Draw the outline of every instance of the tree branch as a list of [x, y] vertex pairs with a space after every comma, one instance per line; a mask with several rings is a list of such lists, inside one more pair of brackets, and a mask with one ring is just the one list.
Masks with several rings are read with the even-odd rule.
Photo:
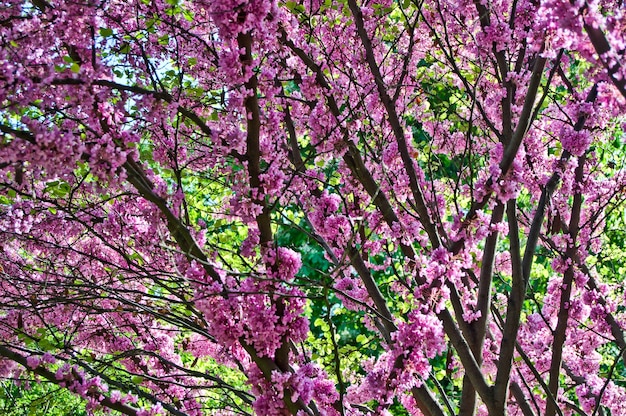
[[[569, 265], [564, 275], [557, 322], [552, 345], [552, 353], [548, 387], [553, 395], [558, 401], [559, 376], [560, 376], [563, 348], [567, 333], [567, 326], [569, 315], [569, 307], [573, 282], [575, 274], [575, 262], [574, 260], [577, 256], [577, 250], [576, 243], [579, 230], [579, 225], [582, 207], [582, 188], [584, 177], [584, 167], [586, 160], [586, 156], [584, 155], [578, 158], [578, 165], [575, 171], [575, 182], [577, 185], [573, 198], [573, 203], [569, 226], [570, 241], [566, 253], [566, 258], [571, 260]], [[545, 416], [554, 416], [556, 412], [556, 405], [551, 402], [547, 402]]]
[[418, 181], [412, 157], [409, 155], [408, 146], [405, 137], [404, 131], [400, 122], [394, 103], [389, 96], [377, 63], [375, 59], [372, 45], [365, 28], [361, 10], [354, 0], [348, 0], [348, 5], [352, 13], [357, 31], [363, 45], [365, 51], [367, 64], [374, 78], [380, 99], [386, 110], [389, 122], [392, 128], [405, 169], [407, 173], [417, 212], [421, 223], [428, 235], [433, 247], [436, 248], [441, 245], [441, 240], [435, 226], [432, 221], [428, 211], [421, 187]]
[[528, 284], [523, 280], [518, 223], [516, 209], [517, 202], [515, 198], [507, 202], [507, 219], [509, 226], [509, 251], [511, 260], [512, 276], [512, 287], [508, 302], [506, 318], [503, 330], [496, 379], [494, 386], [494, 411], [493, 416], [506, 414], [506, 401], [508, 390], [514, 350], [520, 323], [522, 308]]
[[[42, 366], [38, 366], [33, 369], [27, 365], [27, 358], [13, 351], [5, 346], [0, 345], [0, 355], [19, 364], [29, 371], [42, 377], [54, 384], [59, 385], [64, 380], [58, 380], [55, 374]], [[138, 416], [138, 410], [130, 406], [117, 402], [113, 402], [110, 397], [104, 396], [101, 391], [87, 391], [86, 394], [98, 402], [102, 406], [129, 416]]]

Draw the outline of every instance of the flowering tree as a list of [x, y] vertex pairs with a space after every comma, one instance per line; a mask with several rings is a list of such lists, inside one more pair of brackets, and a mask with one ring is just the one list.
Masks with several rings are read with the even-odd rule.
[[621, 66], [626, 48], [626, 7], [616, 0], [530, 0], [286, 1], [233, 0], [211, 1], [151, 0], [112, 1], [2, 0], [0, 11], [0, 372], [3, 377], [57, 386], [83, 399], [88, 411], [141, 415], [273, 415], [462, 414], [517, 415], [626, 414], [626, 347], [623, 273], [625, 160], [622, 126], [626, 109], [626, 70]]

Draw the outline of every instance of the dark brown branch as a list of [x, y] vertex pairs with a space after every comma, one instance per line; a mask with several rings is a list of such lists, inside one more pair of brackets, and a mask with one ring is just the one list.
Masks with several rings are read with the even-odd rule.
[[601, 404], [602, 397], [611, 380], [622, 355], [626, 351], [626, 347], [622, 347], [619, 352], [615, 358], [613, 363], [607, 375], [606, 380], [603, 385], [595, 399], [595, 403], [594, 410], [591, 416], [595, 416], [597, 413], [602, 411]]
[[[262, 207], [262, 211], [257, 215], [256, 220], [260, 235], [260, 246], [267, 248], [273, 242], [273, 234], [271, 228], [271, 214], [270, 209], [265, 202], [260, 178], [261, 172], [260, 164], [261, 160], [260, 137], [261, 131], [260, 112], [257, 94], [258, 81], [256, 76], [253, 72], [244, 85], [249, 92], [244, 102], [246, 112], [245, 116], [247, 125], [246, 134], [246, 154], [249, 184], [252, 194], [252, 201]], [[289, 339], [286, 333], [281, 339], [281, 344], [275, 352], [274, 360], [259, 356], [252, 346], [248, 344], [241, 339], [240, 342], [255, 361], [264, 365], [265, 370], [261, 369], [267, 379], [271, 381], [271, 372], [266, 371], [275, 365], [282, 372], [288, 372], [290, 368], [289, 363]], [[252, 35], [248, 32], [238, 34], [237, 39], [238, 46], [243, 52], [240, 57], [242, 65], [242, 70], [245, 75], [253, 61], [252, 52]], [[295, 414], [301, 410], [311, 415], [311, 411], [301, 399], [292, 402], [292, 392], [285, 388], [283, 401], [290, 413]], [[286, 306], [282, 298], [275, 299], [276, 315], [281, 319], [285, 312]]]
[[[510, 141], [506, 147], [501, 161], [499, 165], [501, 172], [500, 178], [505, 177], [510, 169], [522, 143], [524, 137], [532, 122], [532, 115], [539, 86], [541, 82], [542, 76], [547, 60], [544, 58], [538, 58], [534, 65], [524, 102], [518, 123]], [[463, 227], [467, 227], [471, 221], [475, 218], [478, 211], [484, 208], [490, 200], [493, 193], [493, 179], [490, 177], [485, 185], [486, 192], [483, 198], [473, 203], [465, 217], [463, 223]], [[459, 252], [464, 242], [461, 240], [453, 245], [452, 252]]]
[[527, 283], [523, 278], [517, 215], [517, 201], [513, 199], [507, 202], [507, 218], [509, 226], [509, 251], [511, 260], [512, 278], [512, 287], [507, 306], [506, 320], [503, 329], [496, 379], [494, 386], [494, 405], [495, 413], [490, 412], [493, 416], [505, 414], [507, 397], [514, 350], [520, 323], [522, 308], [527, 288]]
[[517, 402], [524, 416], [535, 416], [534, 412], [527, 401], [521, 388], [517, 382], [511, 382], [511, 391]]
[[[499, 80], [502, 85], [506, 87], [507, 95], [501, 99], [502, 123], [502, 135], [505, 146], [510, 142], [512, 133], [512, 113], [511, 108], [514, 92], [514, 86], [508, 79], [508, 65], [504, 51], [498, 50], [495, 41], [492, 44], [492, 52], [495, 57], [499, 74]], [[473, 0], [478, 13], [481, 26], [483, 30], [491, 25], [491, 21], [489, 11], [482, 1], [478, 0]], [[513, 4], [513, 9], [516, 7]], [[511, 19], [514, 18], [512, 14]]]
[[456, 325], [448, 310], [445, 309], [437, 315], [444, 325], [444, 330], [458, 354], [464, 368], [466, 374], [470, 380], [474, 388], [488, 408], [491, 414], [493, 399], [492, 389], [488, 385], [483, 375], [479, 365], [474, 356], [469, 345]]
[[[496, 248], [498, 239], [498, 230], [493, 230], [486, 238], [483, 254], [478, 289], [476, 311], [480, 313], [480, 317], [476, 321], [469, 325], [471, 329], [471, 337], [469, 337], [470, 346], [478, 364], [482, 364], [482, 352], [486, 333], [487, 321], [491, 307], [491, 291]], [[459, 411], [459, 415], [472, 415], [475, 413], [476, 401], [476, 393], [468, 378], [464, 375], [462, 396]], [[504, 210], [504, 204], [498, 203], [494, 209], [490, 223], [493, 226], [501, 222], [503, 218]]]
[[[27, 358], [13, 351], [5, 346], [0, 345], [0, 356], [4, 357], [17, 363], [35, 374], [44, 378], [53, 384], [60, 385], [62, 380], [58, 380], [54, 373], [41, 366], [31, 369], [27, 363]], [[108, 408], [130, 416], [137, 416], [138, 410], [128, 405], [117, 402], [113, 402], [110, 398], [105, 395], [103, 399], [99, 399], [102, 393], [99, 391], [88, 391], [87, 394], [95, 399], [101, 405]]]
[[406, 171], [409, 178], [410, 187], [413, 195], [415, 206], [421, 223], [429, 237], [432, 245], [435, 249], [441, 245], [441, 241], [436, 228], [432, 221], [426, 205], [422, 190], [417, 178], [413, 160], [409, 153], [404, 131], [397, 113], [395, 105], [388, 93], [374, 55], [372, 44], [366, 31], [361, 10], [354, 0], [348, 0], [348, 4], [352, 13], [357, 31], [365, 50], [366, 58], [367, 63], [374, 78], [378, 92], [379, 98], [384, 106], [387, 113], [388, 119], [397, 142], [399, 151]]
[[[343, 159], [353, 175], [365, 189], [389, 226], [400, 221], [389, 201], [367, 168], [356, 145], [352, 141], [345, 139], [348, 150], [344, 155]], [[386, 332], [390, 333], [395, 331], [395, 324], [388, 317], [392, 316], [384, 299], [368, 271], [362, 267], [363, 260], [358, 252], [350, 252], [350, 259], [353, 266], [368, 289], [368, 293], [373, 299], [377, 299], [381, 304], [376, 304], [378, 313], [385, 318], [382, 331], [384, 337]], [[430, 416], [443, 416], [444, 412], [440, 404], [434, 398], [432, 393], [425, 384], [417, 388], [413, 388], [412, 393], [421, 411]], [[284, 30], [281, 30], [281, 42], [294, 52], [316, 76], [317, 83], [327, 90], [331, 89], [319, 65], [289, 39]], [[332, 95], [326, 95], [326, 101], [331, 113], [335, 118], [340, 119], [340, 110], [336, 101]], [[417, 256], [412, 246], [400, 243], [401, 252], [412, 261]], [[394, 363], [397, 371], [402, 367], [402, 359]], [[347, 131], [343, 133], [347, 135]]]
[[[491, 286], [496, 249], [499, 231], [493, 230], [486, 238], [481, 267], [477, 301], [477, 311], [480, 312], [480, 316], [473, 326], [475, 331], [472, 349], [478, 360], [482, 356], [481, 352], [486, 332], [487, 320], [491, 306]], [[498, 224], [503, 220], [504, 206], [502, 203], [498, 203], [494, 209], [490, 223], [492, 227]]]
[[[536, 210], [533, 218], [527, 240], [522, 263], [522, 267], [525, 281], [529, 281], [535, 251], [540, 235], [541, 229], [545, 215], [546, 208], [561, 178], [561, 171], [556, 170], [546, 184], [543, 190]], [[598, 87], [597, 82], [590, 90], [586, 99], [588, 103], [594, 102], [597, 97]], [[581, 131], [583, 128], [587, 119], [587, 114], [579, 116], [574, 127], [574, 131]], [[559, 169], [568, 161], [571, 155], [568, 151], [564, 151], [561, 157], [559, 165]]]
[[[611, 81], [623, 96], [626, 98], [626, 78], [623, 73], [620, 74], [623, 70], [618, 59], [614, 59], [613, 62], [609, 62], [605, 57], [612, 49], [602, 29], [589, 24], [585, 22], [583, 26], [600, 60], [604, 66]], [[585, 3], [579, 12], [583, 15], [585, 10], [589, 6]]]
[[[626, 363], [626, 339], [620, 323], [616, 319], [612, 313], [607, 313], [605, 318], [611, 332], [617, 345], [622, 351], [622, 360]], [[585, 264], [577, 255], [574, 259], [576, 266], [587, 276], [587, 288], [595, 293], [600, 294], [601, 292], [596, 281], [591, 272], [587, 264]], [[606, 301], [602, 295], [597, 297], [597, 302], [604, 307], [607, 306]], [[555, 248], [554, 244], [551, 240], [546, 238], [546, 242], [553, 248]], [[569, 232], [566, 225], [562, 225], [562, 231], [565, 233]]]
[[504, 152], [503, 158], [499, 166], [503, 175], [506, 175], [511, 167], [514, 159], [517, 154], [522, 141], [532, 122], [532, 114], [537, 94], [541, 81], [547, 58], [539, 57], [535, 63], [528, 86], [528, 89], [520, 115], [510, 143], [506, 148]]
[[[557, 322], [552, 345], [552, 353], [548, 387], [553, 395], [558, 399], [559, 378], [561, 370], [562, 356], [562, 350], [566, 339], [567, 331], [567, 325], [569, 317], [569, 307], [571, 294], [575, 273], [575, 265], [574, 260], [577, 256], [577, 251], [576, 242], [578, 234], [583, 199], [580, 187], [582, 186], [584, 178], [584, 167], [586, 159], [585, 154], [578, 159], [578, 165], [575, 171], [575, 183], [579, 185], [575, 190], [570, 222], [568, 227], [571, 240], [566, 251], [566, 258], [572, 260], [564, 274]], [[556, 405], [549, 401], [546, 405], [546, 416], [554, 416], [556, 412]]]
[[150, 202], [154, 203], [164, 216], [166, 221], [166, 224], [172, 236], [183, 253], [187, 256], [190, 261], [195, 260], [199, 262], [210, 277], [217, 282], [221, 282], [221, 278], [217, 271], [211, 266], [205, 254], [194, 239], [186, 226], [182, 222], [170, 209], [167, 205], [167, 201], [155, 193], [150, 182], [147, 178], [144, 171], [138, 163], [129, 158], [123, 165], [127, 173], [127, 180], [136, 188], [140, 195]]
[[360, 254], [354, 247], [349, 247], [349, 254], [351, 263], [359, 275], [364, 284], [369, 295], [383, 319], [384, 330], [383, 334], [387, 342], [391, 342], [391, 334], [397, 330], [393, 317], [384, 298], [372, 276], [367, 266], [363, 260]]
[[[621, 324], [616, 319], [612, 313], [607, 313], [605, 319], [616, 342], [622, 352], [622, 358], [623, 362], [626, 362], [626, 339]], [[587, 286], [588, 288], [596, 293], [601, 293], [594, 278], [591, 273], [586, 264], [577, 261], [578, 265], [588, 277]], [[608, 310], [604, 296], [598, 296], [597, 302]]]
[[[549, 390], [548, 386], [545, 383], [541, 375], [531, 360], [528, 356], [524, 351], [517, 340], [515, 346], [516, 351], [530, 370], [538, 383], [546, 394], [547, 400], [556, 403], [556, 400]], [[492, 313], [495, 317], [497, 322], [501, 328], [504, 326], [504, 320], [501, 315], [497, 308], [492, 305], [491, 309]], [[562, 412], [558, 409], [559, 416], [563, 416]], [[539, 409], [536, 410], [539, 412]]]
[[27, 131], [14, 129], [10, 127], [0, 123], [0, 131], [6, 134], [9, 134], [17, 138], [27, 141], [32, 144], [36, 144], [35, 136], [31, 132]]

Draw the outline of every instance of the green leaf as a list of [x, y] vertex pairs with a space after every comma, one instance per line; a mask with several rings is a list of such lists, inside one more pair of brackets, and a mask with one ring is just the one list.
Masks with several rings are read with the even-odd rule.
[[139, 385], [140, 384], [144, 381], [144, 378], [140, 376], [136, 375], [134, 376], [132, 376], [131, 381], [135, 384]]
[[113, 35], [113, 30], [109, 28], [101, 28], [100, 31], [99, 30], [101, 36], [105, 37], [109, 37]]
[[159, 45], [164, 46], [168, 46], [169, 44], [169, 35], [167, 34], [165, 34], [158, 38], [158, 41]]
[[39, 347], [42, 351], [50, 351], [55, 349], [56, 347], [53, 342], [52, 342], [47, 338], [42, 338], [37, 343]]

